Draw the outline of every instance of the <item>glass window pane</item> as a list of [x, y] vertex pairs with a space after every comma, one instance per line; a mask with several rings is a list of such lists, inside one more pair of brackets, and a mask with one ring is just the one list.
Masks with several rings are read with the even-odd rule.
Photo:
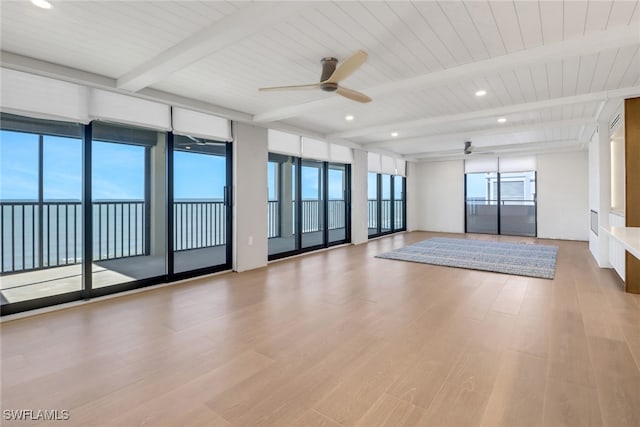
[[[0, 295], [2, 304], [12, 303], [81, 290], [82, 284], [81, 270], [82, 248], [81, 188], [82, 170], [82, 140], [78, 138], [80, 126], [71, 124], [56, 126], [56, 122], [20, 118], [20, 124], [30, 132], [10, 131], [4, 130], [0, 132], [0, 193], [2, 232], [2, 289]], [[34, 133], [38, 130], [58, 130], [59, 136]], [[42, 171], [39, 162], [40, 144], [42, 144]], [[73, 136], [64, 136], [62, 131], [68, 131]]]
[[[128, 129], [109, 126], [92, 141], [92, 194], [93, 250], [92, 285], [94, 289], [165, 275], [165, 198], [164, 189], [165, 163], [163, 157], [166, 136], [150, 130], [136, 129], [136, 133], [145, 133], [149, 140], [154, 139], [160, 142], [152, 148], [139, 145], [134, 140], [130, 145], [124, 141]], [[112, 138], [109, 129], [115, 129]]]
[[302, 230], [302, 248], [324, 245], [324, 193], [323, 184], [324, 168], [322, 162], [303, 160], [301, 168], [301, 180], [302, 202], [301, 212]]
[[535, 183], [535, 172], [531, 171], [525, 172], [500, 173], [500, 197], [501, 201], [500, 210], [500, 233], [510, 235], [536, 236], [536, 215], [535, 196], [536, 192]]
[[368, 177], [368, 235], [371, 236], [378, 234], [378, 174], [369, 172]]
[[391, 175], [381, 174], [381, 181], [382, 185], [381, 194], [382, 198], [380, 202], [381, 204], [381, 221], [380, 219], [381, 232], [387, 232], [391, 231], [392, 224], [391, 211]]
[[466, 183], [466, 232], [471, 233], [477, 233], [498, 234], [498, 210], [497, 173], [470, 173], [465, 175]]
[[229, 261], [227, 248], [228, 236], [227, 207], [224, 200], [227, 172], [226, 144], [209, 141], [200, 141], [200, 145], [187, 137], [175, 136], [173, 157], [174, 181], [174, 201], [173, 205], [174, 225], [174, 272], [179, 273], [203, 268], [227, 265]]
[[341, 164], [329, 164], [328, 173], [328, 212], [327, 225], [329, 232], [329, 242], [337, 242], [346, 240], [346, 203], [347, 179], [346, 166]]
[[267, 184], [269, 189], [268, 212], [268, 254], [271, 255], [293, 251], [299, 249], [296, 237], [296, 217], [297, 213], [295, 208], [296, 180], [296, 161], [294, 157], [270, 153], [269, 158]]
[[401, 230], [405, 229], [404, 219], [405, 201], [404, 186], [404, 182], [405, 178], [400, 176], [393, 176], [394, 196], [394, 230]]

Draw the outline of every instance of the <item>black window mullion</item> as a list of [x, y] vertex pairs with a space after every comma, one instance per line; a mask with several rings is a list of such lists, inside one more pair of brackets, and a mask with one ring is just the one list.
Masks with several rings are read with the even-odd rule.
[[407, 229], [407, 198], [406, 187], [407, 183], [406, 181], [406, 177], [402, 177], [402, 214], [403, 216], [402, 229], [405, 230]]
[[391, 175], [390, 178], [390, 222], [391, 220], [390, 228], [391, 232], [396, 232], [395, 204], [395, 182], [396, 176]]
[[166, 248], [167, 248], [165, 256], [166, 271], [169, 278], [172, 279], [174, 274], [174, 234], [175, 230], [174, 219], [174, 164], [173, 160], [174, 152], [174, 136], [172, 132], [168, 132], [166, 143], [167, 147], [166, 152], [166, 169], [167, 169], [165, 186], [167, 190], [165, 211], [167, 216], [166, 225]]
[[328, 162], [323, 162], [322, 190], [323, 198], [323, 204], [322, 208], [323, 212], [323, 246], [328, 248], [329, 242], [329, 230], [328, 225], [329, 221], [328, 216], [329, 211], [328, 210], [328, 180], [329, 166]]
[[346, 242], [351, 242], [351, 165], [346, 163], [345, 168], [345, 190], [344, 194], [345, 204], [345, 213], [344, 211], [345, 219], [345, 238]]
[[296, 250], [302, 250], [302, 231], [303, 227], [302, 218], [302, 192], [301, 183], [302, 181], [301, 176], [302, 158], [295, 158], [296, 170], [296, 193], [295, 210], [296, 216], [295, 220], [296, 224]]
[[226, 253], [226, 263], [227, 267], [231, 267], [232, 263], [232, 222], [233, 214], [232, 210], [233, 202], [232, 182], [233, 178], [232, 161], [232, 143], [228, 142], [226, 145], [226, 179], [225, 188], [227, 188], [226, 213], [226, 231], [225, 235]]
[[498, 199], [497, 206], [497, 225], [498, 235], [502, 235], [501, 228], [501, 206], [502, 202], [501, 195], [501, 176], [500, 172], [497, 172], [497, 201]]
[[93, 124], [90, 123], [84, 127], [83, 140], [83, 160], [82, 171], [83, 193], [82, 202], [83, 218], [82, 279], [82, 297], [86, 299], [90, 298], [92, 291], [92, 271], [93, 249], [93, 221], [92, 184], [92, 130]]
[[377, 224], [376, 235], [380, 235], [382, 232], [382, 174], [378, 173], [376, 177], [377, 183], [377, 207], [376, 205], [377, 213]]
[[[144, 188], [144, 210], [143, 217], [145, 221], [144, 234], [144, 249], [143, 254], [148, 256], [150, 254], [151, 230], [151, 147], [145, 147], [144, 181], [145, 179]], [[123, 205], [122, 209], [124, 209]]]
[[38, 210], [39, 222], [38, 231], [39, 247], [38, 256], [39, 268], [44, 268], [44, 249], [43, 245], [44, 239], [43, 217], [44, 213], [43, 196], [43, 188], [44, 184], [43, 171], [44, 149], [43, 144], [43, 135], [39, 134], [38, 157], [38, 181], [39, 179], [38, 187]]

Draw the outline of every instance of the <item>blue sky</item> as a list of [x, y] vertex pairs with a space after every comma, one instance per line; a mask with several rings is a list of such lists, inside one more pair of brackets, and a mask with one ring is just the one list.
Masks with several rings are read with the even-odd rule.
[[467, 196], [469, 198], [484, 198], [488, 197], [487, 190], [487, 178], [488, 174], [484, 173], [466, 174]]
[[[144, 196], [144, 148], [139, 146], [93, 141], [93, 154], [92, 191], [94, 200], [142, 200]], [[0, 198], [4, 200], [38, 200], [38, 135], [5, 131], [0, 131]], [[44, 136], [43, 145], [43, 191], [45, 200], [80, 200], [82, 188], [82, 148], [80, 139], [49, 136]], [[225, 162], [222, 157], [185, 152], [176, 152], [174, 157], [175, 179], [175, 199], [222, 199], [225, 179]]]
[[[94, 200], [142, 200], [144, 196], [144, 148], [139, 146], [93, 141], [92, 195]], [[5, 131], [0, 131], [0, 198], [4, 200], [38, 200], [38, 135]], [[80, 139], [49, 136], [44, 136], [43, 192], [45, 200], [80, 200], [82, 189], [82, 148]], [[174, 194], [176, 199], [222, 199], [226, 175], [224, 157], [180, 151], [176, 151], [174, 157]], [[318, 179], [318, 169], [313, 167], [302, 167], [303, 199], [317, 199], [319, 194]], [[339, 199], [343, 198], [342, 185], [343, 174], [339, 170], [329, 169], [329, 199]], [[270, 162], [268, 179], [269, 197], [273, 199], [274, 179], [273, 166]]]
[[[307, 166], [303, 166], [301, 171], [302, 187], [302, 196], [303, 200], [317, 200], [321, 198], [319, 189], [318, 168]], [[343, 199], [343, 186], [344, 172], [336, 169], [329, 169], [328, 175], [329, 187], [329, 199], [334, 200]], [[277, 200], [277, 192], [275, 182], [277, 167], [277, 163], [273, 162], [268, 162], [268, 176], [267, 180], [269, 200]], [[292, 184], [292, 194], [295, 199], [295, 183]]]

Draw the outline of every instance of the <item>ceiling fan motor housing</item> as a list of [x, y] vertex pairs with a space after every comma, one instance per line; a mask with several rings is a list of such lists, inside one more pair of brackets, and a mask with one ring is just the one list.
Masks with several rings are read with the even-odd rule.
[[[338, 61], [335, 57], [326, 57], [321, 60], [322, 66], [322, 72], [321, 76], [320, 81], [323, 82], [329, 79], [334, 72], [336, 68]], [[320, 86], [323, 91], [333, 92], [336, 91], [338, 87], [338, 83], [324, 83]]]

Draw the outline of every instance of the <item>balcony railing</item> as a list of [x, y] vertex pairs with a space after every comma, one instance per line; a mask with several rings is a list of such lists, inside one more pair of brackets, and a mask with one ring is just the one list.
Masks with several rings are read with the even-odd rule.
[[[78, 201], [32, 202], [13, 202], [0, 202], [0, 273], [4, 274], [44, 269], [80, 263], [82, 259], [82, 204]], [[130, 201], [99, 201], [93, 203], [93, 261], [100, 261], [149, 254], [148, 216], [144, 200]], [[227, 244], [225, 209], [223, 201], [180, 201], [174, 203], [174, 250], [179, 251]]]
[[[381, 199], [381, 230], [390, 230], [392, 222], [394, 226], [393, 229], [399, 229], [404, 228], [404, 200], [397, 200], [393, 201], [389, 199]], [[368, 199], [368, 229], [376, 229], [378, 225], [378, 199]], [[394, 207], [394, 214], [395, 220], [392, 219], [391, 214], [391, 210], [392, 202]]]
[[183, 201], [185, 202], [174, 202], [174, 250], [179, 251], [204, 248], [214, 246], [225, 245], [227, 240], [226, 217], [226, 209], [223, 201]]
[[[322, 201], [316, 200], [302, 200], [302, 233], [318, 232], [322, 230], [324, 225], [321, 219], [321, 211]], [[333, 229], [344, 228], [346, 219], [345, 218], [346, 202], [342, 199], [332, 199], [328, 201], [327, 226], [329, 230]], [[281, 229], [280, 202], [276, 200], [270, 200], [268, 203], [268, 238], [279, 237]], [[295, 234], [296, 230], [294, 218], [295, 218], [296, 201], [293, 201], [291, 207], [291, 221], [292, 233]]]

